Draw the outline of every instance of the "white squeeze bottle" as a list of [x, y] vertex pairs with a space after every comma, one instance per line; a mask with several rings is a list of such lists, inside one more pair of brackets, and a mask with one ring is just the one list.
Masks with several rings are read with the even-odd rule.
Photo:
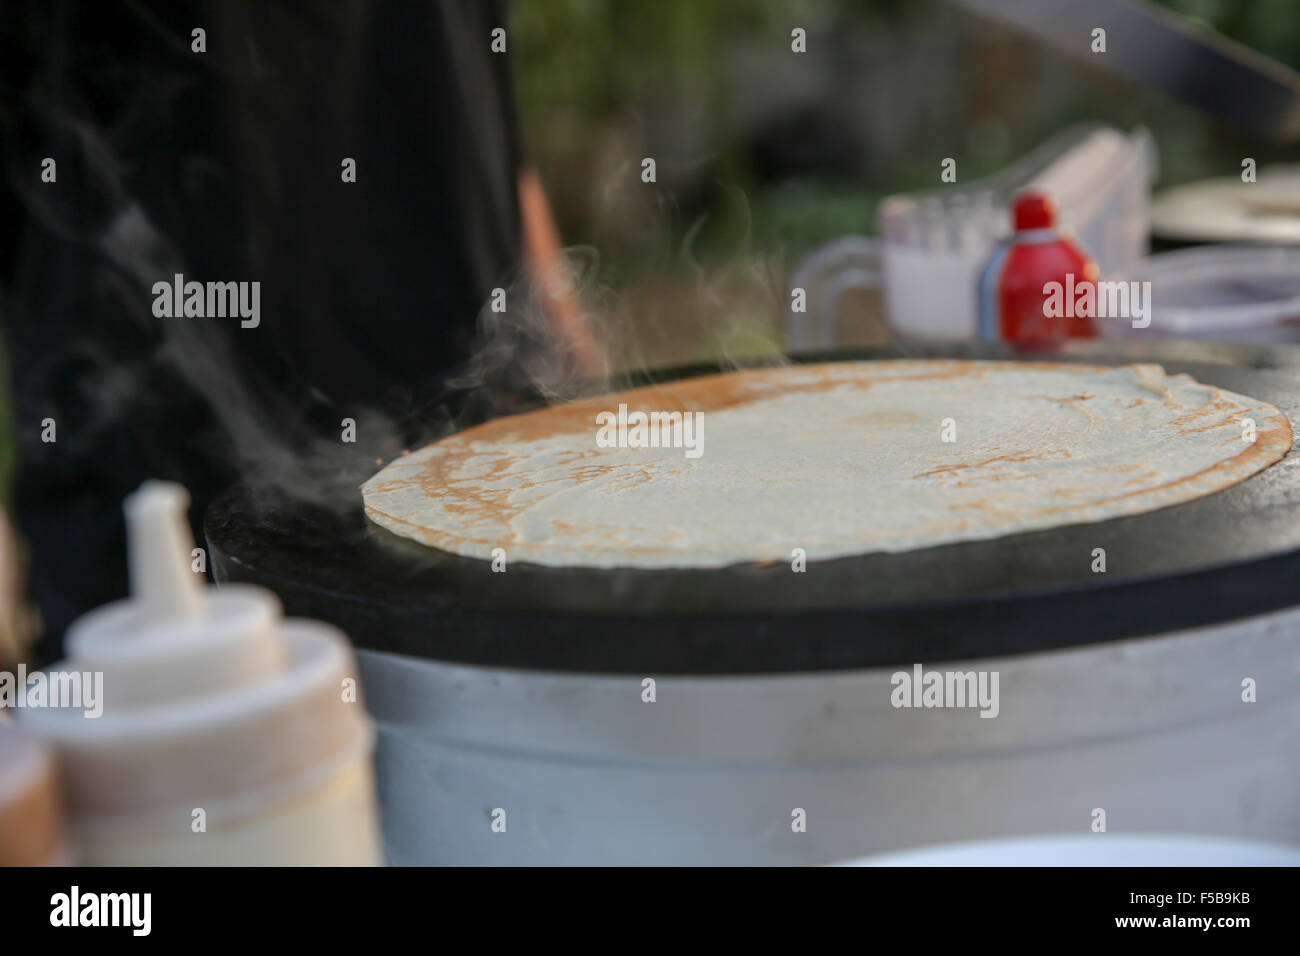
[[132, 596], [88, 613], [70, 628], [65, 642], [69, 657], [50, 672], [80, 672], [84, 681], [102, 672], [102, 715], [96, 718], [74, 709], [25, 709], [22, 723], [54, 746], [62, 766], [73, 860], [83, 865], [376, 865], [382, 863], [371, 762], [375, 730], [360, 701], [354, 655], [341, 631], [317, 621], [284, 619], [278, 598], [262, 588], [239, 584], [207, 589], [191, 568], [193, 541], [184, 518], [189, 494], [179, 485], [148, 481], [125, 501]]

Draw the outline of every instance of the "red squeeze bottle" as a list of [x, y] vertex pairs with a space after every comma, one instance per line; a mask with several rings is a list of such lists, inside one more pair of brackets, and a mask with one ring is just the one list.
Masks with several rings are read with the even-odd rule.
[[[987, 341], [1002, 340], [1040, 347], [1058, 344], [1068, 338], [1097, 336], [1092, 314], [1096, 298], [1097, 267], [1084, 251], [1057, 228], [1055, 202], [1046, 194], [1032, 191], [1020, 194], [1013, 204], [1014, 235], [999, 247], [982, 274], [980, 284], [980, 337]], [[1081, 298], [1079, 292], [1087, 285], [1092, 285], [1091, 293]]]

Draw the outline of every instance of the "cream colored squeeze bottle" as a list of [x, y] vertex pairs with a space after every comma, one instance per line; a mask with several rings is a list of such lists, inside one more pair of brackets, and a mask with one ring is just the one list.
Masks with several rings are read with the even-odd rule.
[[325, 623], [284, 618], [278, 598], [262, 588], [239, 584], [207, 589], [191, 568], [193, 541], [184, 518], [189, 494], [178, 485], [149, 481], [126, 500], [131, 596], [86, 614], [67, 632], [67, 657], [50, 672], [79, 672], [87, 681], [102, 673], [102, 714], [95, 718], [73, 708], [23, 710], [22, 723], [53, 746], [62, 766], [73, 860], [85, 865], [374, 865], [382, 863], [371, 760], [375, 732], [361, 701], [353, 653], [343, 633]]

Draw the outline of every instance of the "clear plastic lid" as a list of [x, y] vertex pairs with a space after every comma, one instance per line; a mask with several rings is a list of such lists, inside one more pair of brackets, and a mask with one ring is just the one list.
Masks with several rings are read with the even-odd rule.
[[1105, 277], [1120, 281], [1150, 282], [1151, 323], [1148, 328], [1134, 328], [1128, 319], [1109, 319], [1103, 325], [1104, 334], [1127, 336], [1151, 335], [1244, 342], [1300, 342], [1300, 248], [1274, 246], [1216, 245], [1160, 254], [1137, 263], [1126, 275]]

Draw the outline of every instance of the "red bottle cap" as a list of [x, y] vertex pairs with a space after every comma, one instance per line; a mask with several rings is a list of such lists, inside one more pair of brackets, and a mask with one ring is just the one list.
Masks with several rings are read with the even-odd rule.
[[1013, 207], [1013, 222], [1016, 231], [1047, 229], [1055, 226], [1057, 207], [1055, 201], [1045, 193], [1031, 191], [1020, 194], [1015, 200]]

